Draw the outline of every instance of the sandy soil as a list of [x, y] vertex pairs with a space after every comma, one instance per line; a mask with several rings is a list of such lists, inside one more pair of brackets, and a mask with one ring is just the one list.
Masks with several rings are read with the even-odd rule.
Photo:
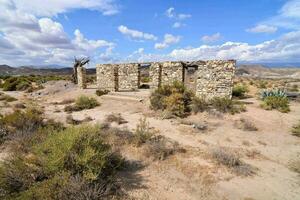
[[[202, 131], [181, 123], [180, 119], [163, 119], [149, 109], [149, 90], [144, 90], [137, 92], [113, 93], [98, 98], [92, 86], [84, 91], [69, 83], [61, 81], [55, 83], [47, 83], [45, 89], [32, 94], [10, 93], [23, 101], [34, 100], [35, 104], [44, 107], [46, 116], [65, 123], [67, 113], [63, 112], [64, 105], [55, 105], [56, 102], [74, 98], [83, 94], [96, 97], [102, 105], [93, 109], [72, 113], [73, 119], [83, 119], [88, 116], [93, 119], [92, 123], [101, 122], [109, 113], [119, 113], [129, 122], [119, 126], [130, 129], [134, 129], [140, 118], [146, 116], [151, 126], [155, 128], [159, 133], [179, 143], [179, 145], [187, 149], [187, 153], [178, 153], [163, 161], [151, 161], [140, 156], [138, 150], [133, 148], [123, 153], [125, 157], [133, 161], [142, 163], [143, 167], [134, 170], [134, 175], [124, 174], [124, 180], [127, 184], [126, 189], [132, 197], [139, 199], [176, 199], [180, 200], [195, 199], [227, 199], [236, 200], [240, 199], [247, 200], [253, 199], [262, 200], [268, 199], [285, 200], [300, 200], [300, 175], [290, 169], [290, 164], [293, 160], [300, 159], [300, 139], [291, 135], [290, 131], [292, 126], [300, 120], [300, 103], [291, 102], [291, 113], [285, 114], [275, 111], [267, 111], [260, 108], [258, 99], [252, 98], [246, 99], [248, 111], [240, 114], [215, 116], [211, 113], [202, 113], [190, 116], [184, 120], [191, 122], [203, 124], [208, 128]], [[225, 167], [218, 165], [206, 155], [212, 150], [219, 147], [227, 147], [232, 149], [240, 155], [243, 161], [256, 168], [256, 174], [247, 177], [237, 176]], [[235, 121], [241, 118], [246, 118], [252, 121], [259, 131], [244, 131], [236, 128]]]

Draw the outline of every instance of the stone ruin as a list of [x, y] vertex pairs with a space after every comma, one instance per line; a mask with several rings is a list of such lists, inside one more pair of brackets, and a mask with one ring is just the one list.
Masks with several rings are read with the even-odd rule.
[[[146, 65], [149, 67], [150, 89], [158, 88], [161, 85], [173, 83], [175, 81], [183, 82], [186, 87], [194, 92], [197, 96], [207, 98], [205, 99], [210, 99], [214, 97], [227, 97], [231, 98], [232, 94], [233, 79], [235, 71], [236, 60], [210, 60], [208, 61], [204, 61], [182, 62], [183, 61], [165, 62], [139, 63], [109, 64], [99, 64], [96, 66], [97, 80], [97, 87], [102, 90], [119, 91], [130, 91], [139, 89], [141, 85], [141, 69]], [[81, 88], [85, 87], [84, 78], [80, 77], [78, 81]], [[80, 70], [79, 74], [83, 74]], [[83, 79], [83, 83], [79, 81]]]

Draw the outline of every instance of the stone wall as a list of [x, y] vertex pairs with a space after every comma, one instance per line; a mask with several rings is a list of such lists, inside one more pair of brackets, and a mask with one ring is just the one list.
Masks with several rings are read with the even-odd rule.
[[113, 64], [98, 64], [96, 67], [97, 86], [100, 89], [106, 89], [112, 91], [114, 91], [117, 87], [117, 83], [115, 83], [115, 73], [117, 69], [118, 66]]
[[86, 69], [83, 67], [78, 67], [77, 70], [77, 76], [78, 84], [79, 88], [84, 89], [86, 89], [87, 85], [86, 82]]
[[138, 89], [139, 85], [139, 64], [122, 64], [118, 65], [118, 90], [121, 91], [135, 90]]
[[232, 96], [233, 79], [235, 71], [235, 61], [231, 60], [227, 61], [217, 60], [213, 60], [215, 61], [208, 61], [200, 65], [198, 69], [196, 93], [197, 96], [205, 97], [206, 99], [210, 99], [214, 97], [227, 97], [231, 98]]
[[[149, 71], [150, 77], [151, 79], [150, 88], [154, 89], [163, 84], [170, 84], [175, 81], [179, 81], [184, 83], [200, 97], [205, 97], [206, 99], [210, 99], [214, 97], [231, 97], [235, 67], [235, 61], [231, 60], [227, 61], [221, 60], [213, 60], [211, 61], [181, 62], [171, 62], [151, 63]], [[140, 80], [140, 73], [139, 68], [140, 64], [136, 63], [130, 63], [128, 64], [109, 64], [97, 65], [97, 80], [98, 88], [119, 91], [125, 91], [138, 89]], [[189, 67], [195, 68], [193, 70], [189, 69]], [[188, 71], [193, 73], [187, 75]], [[189, 78], [188, 82], [185, 78]]]

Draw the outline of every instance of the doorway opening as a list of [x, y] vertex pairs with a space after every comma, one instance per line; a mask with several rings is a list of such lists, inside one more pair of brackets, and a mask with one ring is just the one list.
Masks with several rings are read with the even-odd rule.
[[139, 64], [139, 89], [149, 89], [150, 87], [151, 80], [150, 73], [150, 68], [151, 64], [149, 63], [142, 63], [144, 64]]

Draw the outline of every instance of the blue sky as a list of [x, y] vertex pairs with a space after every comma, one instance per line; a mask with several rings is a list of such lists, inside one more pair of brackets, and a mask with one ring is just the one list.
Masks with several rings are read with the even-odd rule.
[[92, 61], [91, 66], [96, 63], [119, 62], [142, 62], [168, 60], [235, 59], [241, 62], [300, 62], [300, 0], [200, 0], [172, 0], [78, 0], [42, 0], [33, 0], [29, 1], [21, 0], [0, 0], [0, 63], [6, 63], [12, 65], [43, 65], [48, 64], [71, 65], [74, 56], [89, 56]]

